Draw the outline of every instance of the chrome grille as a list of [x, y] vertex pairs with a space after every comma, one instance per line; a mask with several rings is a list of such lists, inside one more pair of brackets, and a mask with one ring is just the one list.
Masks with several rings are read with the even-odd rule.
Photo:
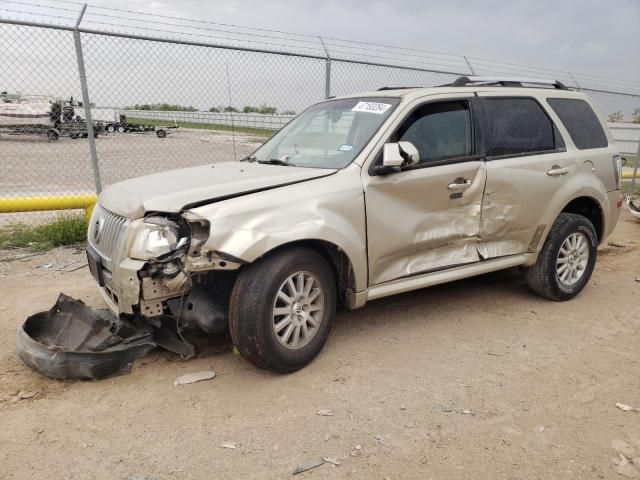
[[122, 233], [130, 222], [130, 220], [106, 209], [99, 205], [97, 205], [92, 216], [88, 234], [88, 240], [91, 245], [106, 262], [110, 263], [116, 254], [118, 243]]

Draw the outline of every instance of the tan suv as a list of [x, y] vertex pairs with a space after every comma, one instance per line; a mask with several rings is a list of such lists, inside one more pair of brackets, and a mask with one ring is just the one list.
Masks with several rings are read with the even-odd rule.
[[309, 107], [246, 159], [166, 172], [124, 181], [104, 190], [93, 213], [88, 234], [90, 268], [106, 301], [117, 314], [141, 316], [153, 324], [179, 325], [178, 329], [217, 333], [228, 328], [240, 353], [258, 366], [288, 373], [313, 360], [327, 340], [339, 301], [354, 310], [370, 300], [509, 267], [526, 266], [526, 278], [533, 291], [552, 300], [570, 300], [584, 288], [594, 269], [597, 245], [614, 230], [622, 202], [620, 190], [620, 159], [606, 126], [584, 94], [566, 89], [561, 83], [541, 80], [462, 77], [452, 84], [433, 88], [382, 89], [376, 92], [331, 99]]

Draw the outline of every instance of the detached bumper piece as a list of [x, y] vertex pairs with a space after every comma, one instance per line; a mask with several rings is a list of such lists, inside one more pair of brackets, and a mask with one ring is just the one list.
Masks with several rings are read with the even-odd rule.
[[130, 373], [134, 360], [144, 355], [154, 348], [159, 346], [178, 354], [185, 359], [194, 356], [194, 346], [177, 336], [176, 332], [168, 328], [157, 328], [137, 318], [129, 319], [115, 317], [109, 310], [95, 310], [81, 302], [61, 293], [56, 303], [51, 310], [29, 316], [18, 332], [16, 343], [17, 354], [24, 364], [46, 376], [57, 379], [98, 379]]

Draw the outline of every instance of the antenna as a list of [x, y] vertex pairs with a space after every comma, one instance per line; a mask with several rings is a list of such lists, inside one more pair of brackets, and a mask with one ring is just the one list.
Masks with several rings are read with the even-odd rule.
[[228, 99], [228, 104], [230, 108], [231, 122], [232, 138], [233, 146], [234, 160], [237, 161], [236, 141], [235, 134], [234, 115], [233, 115], [231, 95], [230, 77], [229, 70], [229, 62], [227, 59], [226, 66], [227, 81]]

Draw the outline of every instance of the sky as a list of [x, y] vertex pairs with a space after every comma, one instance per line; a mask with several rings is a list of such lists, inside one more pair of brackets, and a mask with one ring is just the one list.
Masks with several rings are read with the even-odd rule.
[[[462, 55], [466, 55], [478, 74], [553, 78], [584, 88], [637, 94], [633, 96], [591, 91], [592, 97], [606, 115], [620, 111], [626, 119], [640, 103], [640, 0], [398, 0], [392, 1], [366, 0], [91, 0], [81, 27], [231, 46], [292, 51], [319, 56], [315, 59], [120, 38], [82, 33], [83, 47], [92, 104], [117, 108], [144, 103], [173, 103], [205, 110], [213, 107], [269, 104], [281, 111], [298, 111], [326, 97], [324, 49], [317, 36], [321, 35], [332, 56], [329, 96], [374, 90], [382, 86], [424, 86], [445, 84], [470, 71]], [[71, 32], [9, 26], [0, 30], [0, 90], [67, 97], [79, 95], [76, 57]], [[73, 25], [82, 4], [74, 0], [0, 0], [0, 17]], [[453, 72], [448, 75], [402, 68], [380, 67], [334, 61], [338, 58]], [[541, 72], [507, 64], [494, 65], [491, 60], [555, 69]], [[396, 50], [375, 45], [389, 45], [413, 50]], [[337, 39], [369, 43], [347, 44]]]
[[640, 0], [481, 0], [396, 0], [392, 1], [364, 0], [218, 0], [214, 1], [190, 0], [93, 0], [91, 4], [209, 20], [217, 22], [327, 36], [505, 61], [550, 67], [577, 72], [629, 80], [640, 80]]

